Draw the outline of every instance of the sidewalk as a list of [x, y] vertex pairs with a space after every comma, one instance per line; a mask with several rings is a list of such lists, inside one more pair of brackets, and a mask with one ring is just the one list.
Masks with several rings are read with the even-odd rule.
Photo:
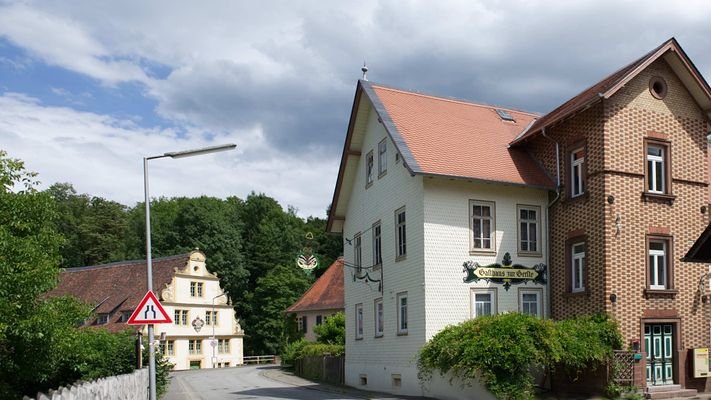
[[333, 385], [324, 383], [318, 383], [296, 376], [292, 372], [284, 370], [279, 367], [264, 370], [261, 375], [266, 378], [283, 383], [311, 390], [315, 390], [342, 395], [359, 399], [382, 400], [433, 400], [433, 399], [422, 397], [400, 396], [384, 393], [372, 392], [355, 389], [350, 387]]

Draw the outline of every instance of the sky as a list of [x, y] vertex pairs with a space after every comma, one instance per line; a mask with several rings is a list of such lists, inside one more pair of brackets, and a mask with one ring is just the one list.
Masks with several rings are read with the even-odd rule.
[[472, 0], [450, 1], [234, 1], [0, 1], [0, 149], [25, 162], [26, 168], [39, 174], [42, 189], [56, 182], [72, 183], [77, 192], [105, 198], [131, 206], [143, 200], [143, 157], [228, 143], [238, 145], [234, 151], [181, 159], [149, 160], [150, 197], [202, 196], [246, 198], [251, 192], [264, 193], [303, 216], [325, 217], [333, 194], [356, 85], [365, 61], [370, 81], [410, 90], [542, 113], [546, 113], [589, 86], [675, 36], [705, 78], [711, 78], [711, 1], [482, 1]]

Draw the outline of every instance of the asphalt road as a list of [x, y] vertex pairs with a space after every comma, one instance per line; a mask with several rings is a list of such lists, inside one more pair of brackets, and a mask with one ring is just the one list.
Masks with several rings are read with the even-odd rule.
[[386, 395], [382, 396], [350, 389], [312, 383], [293, 376], [282, 374], [278, 367], [268, 366], [247, 366], [234, 368], [179, 371], [172, 373], [172, 378], [168, 391], [162, 400], [213, 400], [264, 399], [325, 400], [380, 399], [397, 399]]

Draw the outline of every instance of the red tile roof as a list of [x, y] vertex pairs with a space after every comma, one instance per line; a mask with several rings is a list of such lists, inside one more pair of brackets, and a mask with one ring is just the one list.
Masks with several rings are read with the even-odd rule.
[[[509, 149], [508, 144], [536, 118], [537, 114], [462, 101], [437, 97], [390, 88], [364, 82], [365, 92], [374, 94], [375, 107], [411, 171], [417, 173], [552, 188], [554, 183], [527, 152], [517, 149]], [[505, 121], [496, 113], [497, 108], [509, 113], [515, 121]]]
[[344, 287], [343, 260], [340, 258], [335, 261], [297, 301], [286, 310], [287, 313], [322, 310], [344, 310]]
[[[99, 314], [110, 313], [110, 319], [108, 324], [99, 326], [115, 331], [131, 328], [123, 322], [119, 322], [122, 312], [134, 310], [147, 291], [146, 281], [147, 269], [145, 260], [135, 260], [95, 266], [64, 269], [60, 274], [58, 286], [47, 294], [50, 296], [56, 296], [69, 295], [75, 297], [92, 306], [96, 307], [95, 312]], [[160, 297], [160, 291], [170, 283], [176, 270], [183, 270], [187, 266], [190, 254], [153, 259], [153, 283], [154, 293]]]

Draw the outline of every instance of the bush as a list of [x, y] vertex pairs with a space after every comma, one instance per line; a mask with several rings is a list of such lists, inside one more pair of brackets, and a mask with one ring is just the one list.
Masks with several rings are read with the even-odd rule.
[[296, 341], [286, 344], [283, 348], [281, 356], [281, 361], [283, 366], [292, 366], [295, 360], [301, 358], [302, 349], [309, 343], [303, 338]]
[[567, 321], [554, 322], [516, 313], [510, 313], [494, 316], [482, 317], [447, 327], [432, 338], [420, 351], [418, 362], [418, 376], [422, 382], [430, 379], [434, 370], [438, 370], [443, 375], [448, 373], [467, 384], [477, 380], [499, 399], [531, 399], [534, 393], [532, 367], [552, 367], [559, 364], [568, 370], [576, 371], [597, 365], [607, 360], [613, 349], [621, 346], [621, 337], [614, 322], [605, 315], [582, 317]]
[[310, 343], [305, 346], [301, 349], [300, 356], [296, 359], [308, 356], [342, 356], [345, 352], [345, 346], [340, 344], [330, 344], [314, 343]]
[[314, 327], [314, 331], [317, 336], [317, 340], [319, 343], [330, 344], [345, 345], [345, 316], [344, 312], [339, 312], [329, 317], [321, 324]]

